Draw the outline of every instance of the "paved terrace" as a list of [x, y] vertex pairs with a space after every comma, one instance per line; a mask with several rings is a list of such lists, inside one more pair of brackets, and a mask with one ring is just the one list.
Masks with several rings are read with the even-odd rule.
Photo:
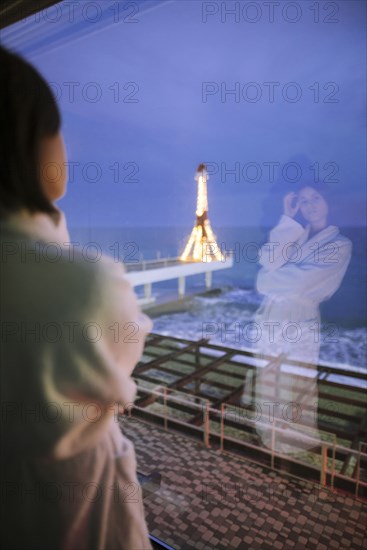
[[244, 549], [280, 549], [293, 548], [297, 550], [362, 549], [367, 547], [365, 528], [367, 521], [367, 505], [346, 494], [336, 494], [304, 480], [295, 479], [291, 475], [258, 465], [239, 457], [212, 449], [183, 435], [171, 432], [134, 418], [125, 418], [122, 424], [123, 431], [135, 444], [138, 468], [142, 473], [160, 472], [162, 476], [161, 488], [156, 492], [144, 499], [147, 521], [151, 534], [163, 540], [177, 550]]
[[251, 370], [256, 377], [257, 360], [250, 351], [229, 349], [201, 340], [197, 342], [153, 334], [148, 337], [142, 360], [133, 372], [138, 385], [138, 395], [133, 409], [121, 419], [122, 429], [135, 444], [139, 472], [149, 475], [154, 472], [161, 475], [161, 484], [158, 490], [144, 499], [150, 533], [177, 549], [279, 549], [286, 548], [328, 550], [332, 549], [367, 548], [365, 529], [367, 521], [366, 480], [367, 462], [365, 453], [366, 415], [365, 374], [339, 366], [323, 364], [317, 367], [319, 394], [319, 425], [331, 438], [323, 442], [322, 454], [311, 452], [295, 461], [279, 455], [269, 456], [269, 452], [258, 445], [250, 427], [237, 418], [221, 414], [238, 405], [246, 372]]

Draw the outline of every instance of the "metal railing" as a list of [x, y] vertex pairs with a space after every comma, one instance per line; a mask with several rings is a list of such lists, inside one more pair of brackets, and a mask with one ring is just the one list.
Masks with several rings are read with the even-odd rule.
[[[166, 258], [147, 260], [143, 260], [136, 262], [123, 263], [127, 272], [143, 271], [162, 268], [181, 264], [182, 263], [179, 257], [170, 257]], [[189, 261], [185, 263], [190, 263]]]
[[[186, 426], [188, 434], [192, 428], [202, 434], [202, 443], [210, 449], [213, 438], [219, 442], [219, 447], [222, 452], [238, 456], [238, 453], [231, 449], [231, 443], [240, 444], [245, 449], [261, 452], [270, 456], [270, 468], [283, 470], [276, 465], [276, 458], [290, 460], [294, 465], [310, 467], [310, 463], [306, 460], [299, 457], [291, 456], [276, 450], [276, 438], [280, 435], [284, 436], [287, 431], [276, 425], [277, 421], [272, 423], [271, 431], [272, 447], [268, 448], [256, 443], [254, 436], [253, 441], [245, 441], [233, 433], [226, 433], [226, 420], [231, 421], [231, 409], [233, 414], [234, 405], [222, 403], [220, 409], [211, 408], [209, 399], [191, 396], [189, 400], [187, 393], [171, 389], [163, 385], [150, 389], [139, 385], [140, 380], [136, 380], [139, 392], [155, 397], [155, 407], [161, 405], [161, 412], [156, 412], [145, 407], [139, 407], [135, 405], [129, 410], [129, 415], [134, 414], [134, 410], [138, 412], [143, 412], [153, 418], [159, 419], [165, 430], [169, 430], [172, 425], [181, 425], [182, 429]], [[308, 434], [306, 428], [302, 426], [302, 440], [308, 439], [310, 447], [314, 445], [320, 448], [319, 463], [319, 477], [318, 484], [322, 487], [334, 491], [336, 478], [355, 484], [354, 498], [365, 501], [360, 495], [362, 488], [366, 494], [367, 484], [361, 477], [361, 463], [362, 459], [367, 465], [367, 443], [359, 442], [358, 449], [353, 449], [337, 444], [335, 434], [319, 430], [320, 435], [324, 437], [324, 440], [317, 439]], [[187, 409], [194, 411], [201, 410], [203, 419], [202, 426], [195, 426], [170, 414], [170, 404], [182, 404]], [[233, 423], [237, 424], [236, 429], [237, 433], [242, 427], [243, 435], [256, 432], [256, 427], [269, 430], [269, 424], [248, 418], [241, 418], [240, 422], [237, 418]], [[348, 461], [352, 466], [353, 470], [351, 475], [337, 471], [336, 464], [336, 457], [338, 453], [348, 456]], [[255, 459], [250, 454], [245, 457], [252, 462], [263, 465], [260, 461]], [[213, 421], [218, 424], [218, 431], [214, 431], [210, 426]], [[243, 407], [238, 407], [238, 411], [245, 411]], [[304, 481], [305, 477], [294, 476]], [[301, 447], [300, 452], [305, 452]], [[161, 398], [162, 404], [158, 403]], [[316, 464], [312, 464], [313, 469]]]

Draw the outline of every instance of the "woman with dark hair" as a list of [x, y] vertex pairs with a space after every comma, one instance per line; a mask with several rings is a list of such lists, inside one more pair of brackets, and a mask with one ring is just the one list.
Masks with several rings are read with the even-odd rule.
[[130, 283], [125, 279], [122, 265], [107, 257], [96, 263], [88, 262], [79, 250], [71, 249], [64, 215], [53, 203], [66, 192], [66, 155], [60, 127], [59, 111], [48, 85], [33, 67], [18, 56], [0, 47], [2, 82], [0, 89], [1, 116], [0, 209], [1, 251], [1, 326], [2, 332], [1, 377], [2, 416], [1, 420], [2, 542], [7, 549], [119, 550], [151, 549], [144, 513], [141, 488], [137, 479], [134, 447], [121, 431], [118, 422], [118, 412], [129, 408], [135, 399], [136, 386], [130, 375], [142, 354], [145, 336], [151, 329], [151, 320], [140, 311]]
[[[262, 412], [255, 429], [266, 447], [284, 453], [294, 453], [319, 447], [320, 437], [317, 424], [317, 370], [320, 342], [320, 323], [319, 304], [333, 295], [339, 287], [350, 261], [352, 248], [350, 240], [341, 235], [337, 227], [328, 224], [328, 191], [324, 184], [304, 184], [295, 192], [288, 193], [283, 200], [284, 213], [270, 233], [269, 240], [261, 249], [260, 268], [257, 279], [257, 290], [265, 297], [255, 317], [258, 334], [258, 358], [262, 360], [262, 366], [256, 374], [254, 393], [257, 410]], [[242, 402], [249, 403], [249, 384], [246, 384]], [[294, 220], [297, 214], [299, 221]]]

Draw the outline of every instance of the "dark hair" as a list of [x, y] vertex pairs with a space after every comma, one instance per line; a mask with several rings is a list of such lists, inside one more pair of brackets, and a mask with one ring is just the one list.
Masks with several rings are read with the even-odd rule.
[[22, 208], [26, 208], [31, 212], [41, 211], [51, 215], [57, 211], [52, 203], [47, 197], [42, 187], [39, 174], [40, 145], [42, 138], [56, 135], [60, 129], [61, 121], [59, 110], [55, 99], [49, 86], [35, 68], [18, 55], [7, 50], [0, 45], [0, 62], [2, 77], [2, 82], [0, 89], [0, 218], [4, 218], [10, 214]]
[[[305, 188], [309, 187], [313, 189], [319, 193], [325, 200], [327, 202], [329, 211], [328, 217], [330, 223], [330, 217], [332, 222], [335, 222], [335, 217], [334, 206], [332, 198], [330, 189], [326, 183], [322, 182], [312, 182], [303, 182], [295, 186], [293, 190], [298, 194]], [[295, 220], [303, 224], [308, 223], [304, 219], [300, 211], [295, 215]]]
[[298, 195], [304, 188], [309, 187], [313, 189], [323, 196], [324, 200], [325, 199], [328, 203], [330, 199], [330, 189], [327, 184], [323, 182], [319, 182], [319, 183], [314, 182], [306, 183], [308, 182], [304, 182], [300, 184], [299, 184], [294, 187], [294, 190]]

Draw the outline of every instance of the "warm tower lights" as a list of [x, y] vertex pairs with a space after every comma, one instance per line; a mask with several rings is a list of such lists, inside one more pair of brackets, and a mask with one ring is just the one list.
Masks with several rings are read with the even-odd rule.
[[198, 182], [198, 188], [196, 214], [196, 223], [189, 238], [183, 253], [180, 258], [183, 261], [201, 261], [205, 262], [218, 261], [225, 261], [216, 242], [215, 237], [212, 231], [208, 217], [207, 181], [209, 179], [205, 164], [199, 164], [195, 177]]

